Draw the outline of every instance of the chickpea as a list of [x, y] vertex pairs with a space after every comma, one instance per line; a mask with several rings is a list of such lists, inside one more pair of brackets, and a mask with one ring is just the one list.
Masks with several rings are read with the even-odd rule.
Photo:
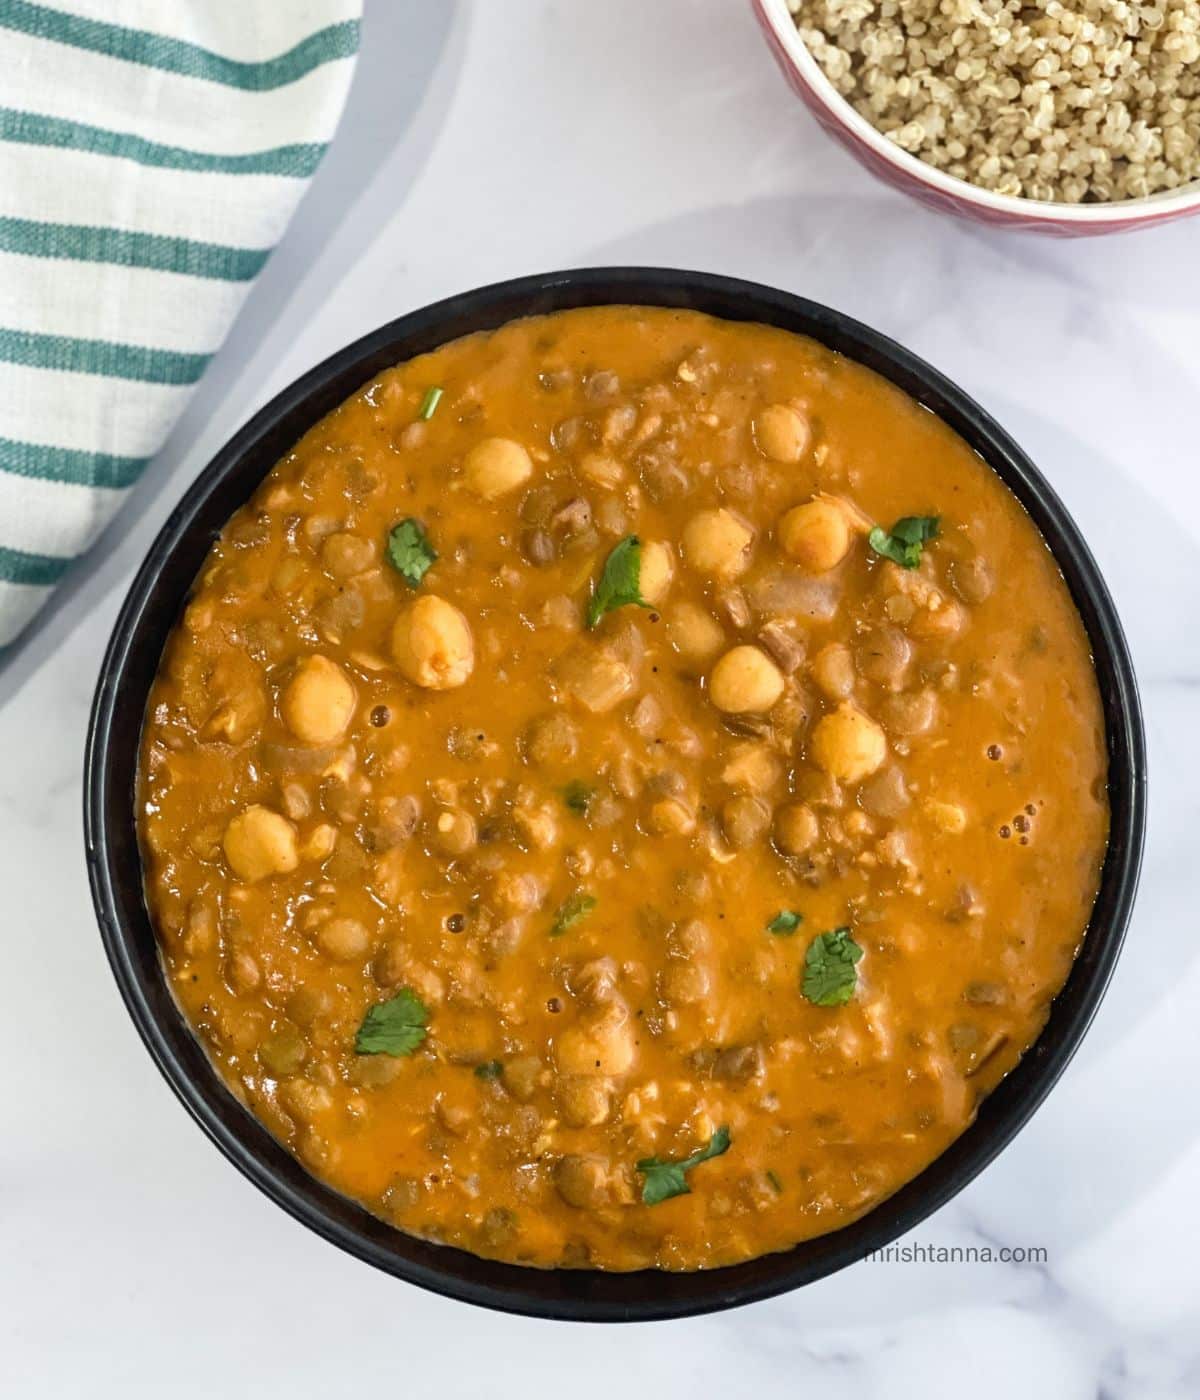
[[790, 509], [782, 518], [778, 528], [778, 538], [783, 551], [807, 573], [821, 573], [832, 569], [844, 559], [850, 548], [852, 538], [850, 524], [845, 513], [836, 503], [821, 499], [816, 499]]
[[642, 543], [640, 561], [639, 589], [643, 600], [654, 605], [661, 603], [671, 584], [674, 568], [672, 555], [668, 545], [658, 541], [647, 541]]
[[732, 752], [721, 773], [721, 781], [733, 787], [744, 789], [752, 793], [765, 794], [778, 783], [782, 776], [780, 761], [768, 743], [755, 741], [738, 745]]
[[383, 903], [396, 907], [402, 905], [410, 876], [407, 857], [403, 846], [396, 846], [386, 852], [375, 860], [368, 883], [371, 890]]
[[474, 668], [474, 642], [468, 621], [456, 607], [436, 595], [425, 594], [409, 605], [396, 621], [392, 636], [393, 654], [401, 672], [414, 684], [436, 690], [455, 688], [466, 682]]
[[465, 1136], [470, 1126], [473, 1116], [470, 1110], [463, 1104], [453, 1104], [440, 1097], [434, 1104], [434, 1111], [440, 1125], [453, 1135], [459, 1137]]
[[569, 989], [582, 1005], [595, 1008], [609, 1005], [618, 999], [619, 968], [611, 957], [600, 957], [589, 961], [570, 973], [569, 980]]
[[594, 515], [596, 528], [602, 533], [614, 537], [620, 537], [629, 533], [629, 515], [622, 498], [607, 495], [597, 503]]
[[371, 568], [375, 561], [375, 549], [372, 542], [350, 532], [338, 531], [326, 537], [321, 544], [320, 555], [323, 566], [334, 578], [345, 579], [350, 578]]
[[739, 576], [748, 565], [754, 534], [752, 527], [739, 516], [724, 508], [700, 511], [690, 519], [683, 530], [682, 543], [685, 556], [692, 567], [701, 572], [727, 580]]
[[[711, 951], [714, 942], [709, 925], [699, 919], [690, 919], [675, 932], [672, 939], [673, 950], [690, 959], [695, 959]], [[700, 897], [707, 898], [707, 889]]]
[[602, 1016], [567, 1027], [555, 1040], [555, 1059], [560, 1074], [590, 1077], [610, 1077], [623, 1075], [629, 1071], [637, 1059], [635, 1036], [627, 1008], [622, 1002], [613, 1002]]
[[660, 972], [658, 980], [660, 998], [669, 1008], [698, 1003], [708, 995], [711, 987], [711, 979], [705, 966], [697, 962], [671, 960]]
[[776, 814], [774, 832], [775, 843], [783, 854], [790, 856], [799, 856], [810, 850], [817, 842], [819, 835], [819, 825], [815, 814], [807, 804], [795, 803], [782, 807]]
[[953, 640], [965, 628], [967, 617], [966, 610], [952, 599], [940, 599], [939, 605], [918, 610], [909, 627], [914, 636], [924, 640], [945, 641]]
[[782, 695], [785, 684], [783, 675], [773, 661], [756, 646], [746, 644], [734, 647], [718, 660], [709, 677], [708, 686], [710, 699], [717, 709], [727, 713], [764, 713], [772, 708]]
[[334, 852], [337, 842], [337, 832], [335, 827], [328, 823], [323, 823], [313, 828], [299, 850], [303, 859], [320, 862], [325, 860]]
[[[437, 1007], [446, 1000], [446, 989], [444, 979], [431, 968], [419, 963], [410, 963], [404, 980], [429, 1007]], [[469, 1035], [469, 1028], [463, 1028]]]
[[244, 950], [238, 950], [231, 953], [226, 965], [225, 974], [230, 989], [239, 995], [250, 993], [258, 989], [262, 980], [262, 971], [256, 959], [249, 953]]
[[832, 642], [822, 648], [812, 660], [812, 675], [817, 685], [828, 698], [835, 700], [847, 699], [852, 693], [856, 678], [854, 661], [848, 646], [839, 642]]
[[334, 917], [321, 924], [315, 933], [316, 941], [321, 952], [335, 961], [348, 962], [364, 959], [370, 947], [370, 935], [368, 929], [360, 920], [350, 917]]
[[520, 444], [510, 439], [495, 437], [482, 440], [469, 450], [464, 461], [464, 475], [468, 487], [485, 500], [493, 500], [523, 485], [532, 475], [532, 462], [528, 451]]
[[649, 812], [648, 825], [652, 832], [659, 835], [690, 835], [696, 824], [694, 812], [685, 803], [674, 797], [665, 797], [654, 803]]
[[477, 845], [477, 831], [475, 819], [468, 813], [460, 810], [442, 810], [434, 819], [430, 836], [431, 845], [442, 854], [449, 857], [457, 857], [467, 853]]
[[299, 863], [295, 828], [286, 818], [263, 806], [254, 804], [231, 820], [225, 831], [223, 846], [227, 861], [235, 876], [244, 881], [253, 882], [274, 874], [294, 871]]
[[186, 607], [183, 618], [183, 625], [189, 631], [198, 635], [208, 630], [212, 625], [214, 618], [214, 603], [210, 600], [194, 600]]
[[[332, 1107], [332, 1097], [326, 1086], [315, 1084], [304, 1078], [290, 1080], [280, 1086], [279, 1094], [289, 1112], [295, 1117], [302, 1119], [311, 1119]], [[382, 1059], [388, 1057], [376, 1057]]]
[[799, 461], [809, 446], [811, 435], [809, 424], [803, 415], [793, 407], [782, 404], [773, 404], [761, 411], [753, 422], [753, 434], [756, 445], [763, 455], [777, 462], [792, 463]]
[[493, 879], [491, 887], [492, 900], [497, 909], [504, 915], [526, 914], [540, 906], [546, 896], [542, 881], [534, 873], [500, 870]]
[[557, 666], [558, 679], [564, 690], [587, 709], [596, 714], [606, 713], [631, 693], [636, 685], [632, 669], [608, 648], [597, 650], [589, 644], [579, 644], [560, 657]]
[[744, 849], [754, 844], [764, 836], [771, 826], [771, 810], [768, 804], [761, 799], [748, 794], [741, 794], [731, 798], [724, 803], [721, 810], [721, 823], [726, 839], [734, 849]]
[[204, 740], [224, 738], [233, 744], [243, 743], [253, 735], [261, 725], [266, 711], [266, 703], [261, 689], [256, 686], [249, 686], [218, 707], [200, 731], [200, 737]]
[[186, 952], [194, 958], [210, 951], [216, 944], [218, 931], [216, 910], [212, 904], [193, 899], [189, 906], [183, 942]]
[[579, 470], [582, 475], [599, 487], [613, 491], [622, 484], [625, 475], [623, 466], [610, 455], [598, 453], [584, 455], [579, 464]]
[[309, 744], [326, 745], [334, 743], [343, 736], [353, 716], [356, 704], [356, 690], [340, 665], [320, 654], [315, 654], [302, 661], [284, 691], [280, 703], [280, 713], [286, 725], [296, 737]]
[[689, 662], [703, 666], [717, 653], [724, 641], [724, 631], [718, 622], [700, 606], [691, 602], [681, 602], [673, 607], [668, 618], [668, 634], [675, 649]]
[[822, 717], [814, 729], [811, 742], [812, 754], [819, 768], [837, 780], [851, 783], [858, 782], [876, 771], [883, 763], [887, 754], [887, 742], [881, 727], [850, 702], [845, 701], [834, 711]]
[[520, 836], [527, 849], [538, 851], [552, 850], [559, 840], [559, 826], [553, 808], [547, 805], [534, 808], [515, 808], [513, 812], [513, 821]]
[[568, 1126], [578, 1128], [599, 1126], [607, 1121], [611, 1112], [612, 1087], [608, 1080], [602, 1078], [570, 1077], [559, 1080], [556, 1097], [561, 1114]]

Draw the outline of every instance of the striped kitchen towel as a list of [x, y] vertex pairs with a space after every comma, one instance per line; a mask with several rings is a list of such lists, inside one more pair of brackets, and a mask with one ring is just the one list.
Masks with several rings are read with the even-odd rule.
[[72, 562], [91, 545], [166, 437], [298, 203], [336, 127], [347, 93], [358, 43], [359, 0], [0, 0], [0, 649], [16, 638]]

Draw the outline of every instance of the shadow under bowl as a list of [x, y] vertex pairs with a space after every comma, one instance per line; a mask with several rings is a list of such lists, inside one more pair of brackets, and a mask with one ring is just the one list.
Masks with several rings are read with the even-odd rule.
[[[931, 367], [887, 338], [838, 312], [781, 291], [711, 274], [664, 269], [612, 268], [542, 274], [471, 291], [402, 317], [343, 349], [284, 390], [239, 431], [200, 474], [162, 528], [129, 589], [102, 664], [88, 734], [84, 788], [86, 855], [95, 908], [108, 957], [127, 1008], [152, 1057], [182, 1103], [229, 1160], [276, 1203], [330, 1242], [390, 1274], [449, 1297], [521, 1314], [566, 1320], [637, 1321], [688, 1316], [769, 1298], [844, 1268], [909, 1231], [968, 1184], [1020, 1130], [1067, 1065], [1097, 1009], [1117, 959], [1136, 892], [1144, 835], [1146, 770], [1143, 726], [1132, 665], [1115, 608], [1091, 554], [1060, 500], [1018, 446], [978, 405]], [[275, 464], [314, 424], [384, 369], [458, 337], [526, 316], [607, 303], [690, 308], [729, 320], [766, 323], [813, 339], [880, 374], [938, 416], [973, 448], [1023, 504], [1057, 559], [1089, 636], [1103, 700], [1107, 735], [1111, 831], [1100, 891], [1079, 956], [1038, 1040], [981, 1108], [974, 1123], [921, 1174], [854, 1224], [780, 1252], [729, 1267], [696, 1273], [544, 1271], [492, 1261], [405, 1235], [315, 1178], [227, 1089], [172, 997], [144, 897], [135, 790], [143, 716], [164, 647], [215, 537]]]

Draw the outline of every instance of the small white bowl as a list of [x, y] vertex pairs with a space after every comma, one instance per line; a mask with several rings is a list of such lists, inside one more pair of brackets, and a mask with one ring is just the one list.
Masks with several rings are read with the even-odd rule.
[[1069, 204], [1034, 200], [994, 193], [944, 173], [896, 145], [870, 124], [835, 89], [799, 35], [786, 0], [751, 0], [756, 16], [787, 79], [821, 125], [877, 176], [934, 208], [993, 226], [1030, 229], [1058, 237], [1088, 236], [1152, 226], [1200, 212], [1200, 180], [1178, 190], [1113, 203]]

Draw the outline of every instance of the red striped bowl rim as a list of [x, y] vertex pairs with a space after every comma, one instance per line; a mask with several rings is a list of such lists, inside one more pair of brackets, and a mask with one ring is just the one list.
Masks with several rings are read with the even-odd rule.
[[989, 192], [933, 167], [890, 141], [837, 92], [799, 35], [785, 0], [751, 0], [752, 7], [773, 51], [791, 85], [821, 124], [877, 176], [932, 206], [993, 225], [1030, 228], [1065, 235], [1087, 235], [1153, 226], [1200, 211], [1200, 181], [1193, 181], [1180, 190], [1107, 204], [1063, 204]]

